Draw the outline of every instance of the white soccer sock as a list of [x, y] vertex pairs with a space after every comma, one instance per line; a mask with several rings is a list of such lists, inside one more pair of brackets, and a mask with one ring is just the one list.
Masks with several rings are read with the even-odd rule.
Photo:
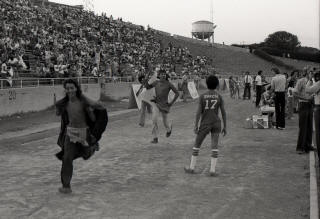
[[195, 168], [196, 163], [197, 159], [197, 156], [193, 156], [192, 154], [191, 158], [190, 169], [194, 170]]
[[199, 148], [193, 148], [193, 153], [192, 153], [190, 165], [190, 169], [194, 170], [195, 168], [196, 163], [198, 154], [199, 154]]
[[211, 172], [213, 172], [214, 174], [216, 166], [218, 158], [218, 151], [219, 150], [216, 149], [212, 150], [211, 160], [210, 171]]

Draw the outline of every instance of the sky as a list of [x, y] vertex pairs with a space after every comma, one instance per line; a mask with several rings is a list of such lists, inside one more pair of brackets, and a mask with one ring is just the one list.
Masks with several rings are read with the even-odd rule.
[[[269, 35], [277, 31], [287, 31], [297, 36], [302, 46], [314, 47], [319, 49], [320, 45], [319, 34], [320, 36], [320, 11], [319, 0], [112, 0], [91, 0], [94, 6], [94, 10], [96, 14], [106, 13], [108, 17], [112, 15], [114, 19], [120, 17], [125, 21], [144, 26], [148, 25], [153, 28], [173, 34], [191, 37], [192, 23], [201, 20], [206, 20], [210, 21], [213, 17], [213, 22], [216, 26], [214, 38], [216, 43], [235, 44], [247, 44], [263, 42]], [[85, 0], [48, 0], [55, 2], [72, 5], [84, 4]]]

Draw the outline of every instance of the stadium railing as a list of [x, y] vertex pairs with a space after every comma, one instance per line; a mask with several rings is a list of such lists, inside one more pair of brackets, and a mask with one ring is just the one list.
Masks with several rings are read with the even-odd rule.
[[0, 90], [7, 89], [23, 88], [30, 87], [49, 86], [53, 86], [62, 85], [65, 79], [72, 79], [77, 80], [79, 84], [90, 84], [107, 83], [128, 82], [133, 82], [127, 77], [77, 77], [75, 78], [34, 78], [12, 79], [0, 79]]

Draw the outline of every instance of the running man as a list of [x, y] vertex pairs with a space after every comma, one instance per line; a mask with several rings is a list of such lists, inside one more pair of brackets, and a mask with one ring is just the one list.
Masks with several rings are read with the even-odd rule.
[[[160, 69], [158, 75], [160, 79], [161, 80], [154, 81], [154, 82], [150, 84], [146, 81], [145, 84], [146, 89], [150, 89], [154, 87], [155, 89], [155, 93], [156, 95], [154, 100], [152, 100], [153, 104], [152, 105], [152, 117], [153, 127], [152, 129], [153, 139], [150, 143], [158, 143], [158, 124], [157, 120], [160, 113], [162, 115], [163, 123], [167, 131], [166, 133], [166, 137], [170, 137], [172, 130], [172, 124], [169, 124], [168, 120], [168, 116], [170, 109], [171, 105], [172, 106], [179, 96], [179, 92], [178, 91], [174, 85], [168, 81], [168, 76], [165, 71], [165, 70]], [[172, 90], [175, 94], [173, 100], [169, 103], [168, 104], [168, 100], [169, 92]]]
[[57, 158], [62, 161], [61, 174], [61, 180], [62, 186], [59, 190], [59, 192], [67, 194], [72, 192], [71, 187], [71, 181], [73, 173], [73, 160], [81, 157], [86, 160], [89, 159], [98, 148], [98, 142], [107, 125], [108, 118], [106, 109], [99, 103], [91, 100], [84, 96], [79, 85], [75, 80], [68, 79], [64, 81], [63, 86], [65, 90], [66, 96], [55, 103], [56, 109], [56, 114], [61, 117], [61, 128], [58, 140], [58, 144], [62, 150], [56, 154]]
[[[184, 169], [186, 173], [194, 173], [197, 158], [202, 143], [206, 136], [211, 132], [211, 146], [212, 150], [211, 159], [210, 172], [210, 176], [217, 176], [216, 171], [216, 167], [218, 156], [218, 143], [220, 131], [224, 137], [227, 133], [226, 126], [226, 113], [224, 107], [224, 102], [222, 97], [216, 90], [219, 84], [219, 80], [216, 76], [210, 75], [206, 81], [208, 91], [200, 96], [199, 101], [198, 109], [196, 115], [194, 131], [196, 135], [195, 143], [193, 149], [190, 166], [185, 167]], [[218, 115], [220, 109], [222, 116], [223, 124], [223, 128], [221, 132], [221, 121]], [[200, 120], [200, 126], [198, 125]]]

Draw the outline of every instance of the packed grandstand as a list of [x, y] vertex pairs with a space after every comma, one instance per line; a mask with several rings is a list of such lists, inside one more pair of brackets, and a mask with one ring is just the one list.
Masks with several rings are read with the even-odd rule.
[[[129, 81], [135, 81], [138, 73], [144, 73], [149, 66], [145, 63], [159, 64], [175, 77], [187, 71], [193, 73], [208, 74], [208, 70], [212, 60], [205, 56], [193, 56], [187, 48], [179, 46], [175, 47], [170, 43], [166, 45], [157, 37], [158, 33], [149, 27], [146, 31], [143, 26], [139, 26], [128, 22], [124, 22], [121, 18], [114, 19], [103, 14], [98, 16], [91, 12], [83, 10], [79, 7], [74, 7], [58, 4], [44, 4], [40, 1], [30, 0], [1, 0], [0, 5], [0, 18], [2, 22], [0, 29], [1, 79], [10, 79], [30, 77], [45, 78], [78, 77], [91, 76], [124, 77]], [[179, 71], [175, 68], [179, 65]]]

